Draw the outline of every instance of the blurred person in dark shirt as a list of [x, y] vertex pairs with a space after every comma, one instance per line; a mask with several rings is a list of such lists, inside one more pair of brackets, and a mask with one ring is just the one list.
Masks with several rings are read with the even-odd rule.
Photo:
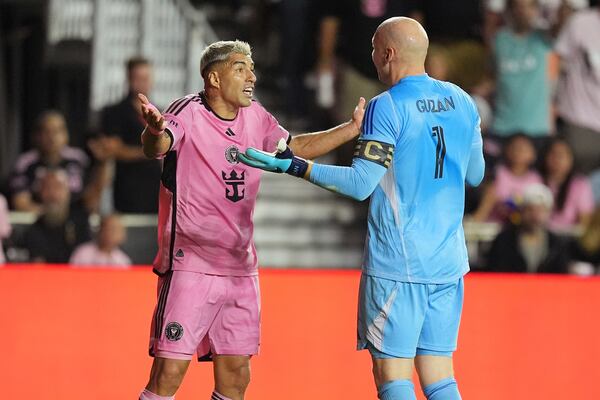
[[145, 125], [140, 112], [141, 104], [137, 96], [138, 92], [148, 96], [152, 88], [152, 67], [148, 60], [140, 57], [129, 59], [127, 66], [128, 93], [121, 101], [102, 110], [100, 131], [105, 135], [99, 142], [116, 162], [113, 190], [114, 207], [117, 211], [125, 213], [156, 213], [158, 209], [158, 184], [161, 172], [161, 165], [159, 160], [149, 160], [144, 156], [140, 144], [140, 132], [144, 129]]
[[[343, 122], [353, 111], [360, 96], [364, 97], [367, 101], [387, 89], [377, 78], [377, 74], [371, 59], [372, 46], [371, 39], [373, 33], [384, 20], [396, 16], [418, 17], [416, 14], [417, 0], [352, 0], [343, 2], [332, 0], [326, 0], [320, 3], [322, 19], [320, 25], [320, 32], [316, 71], [318, 84], [317, 97], [317, 104], [323, 108], [332, 108], [336, 122]], [[350, 142], [338, 150], [339, 163], [348, 164], [352, 158], [354, 142]]]
[[566, 242], [562, 239], [548, 230], [548, 225], [553, 204], [552, 191], [542, 184], [531, 184], [525, 188], [520, 209], [520, 222], [514, 224], [509, 222], [498, 235], [493, 242], [487, 258], [487, 270], [495, 272], [549, 273], [566, 273], [569, 261]]
[[77, 245], [90, 240], [89, 214], [82, 201], [76, 200], [72, 203], [68, 183], [68, 175], [64, 170], [54, 169], [47, 172], [40, 182], [41, 213], [36, 222], [29, 227], [25, 233], [24, 240], [24, 247], [29, 251], [29, 258], [31, 262], [67, 263], [73, 250]]
[[35, 148], [20, 155], [16, 162], [10, 178], [9, 184], [12, 195], [11, 199], [13, 208], [19, 211], [26, 211], [39, 213], [41, 209], [41, 202], [40, 193], [41, 181], [49, 170], [56, 169], [61, 169], [66, 172], [67, 184], [73, 199], [79, 199], [83, 194], [86, 188], [87, 175], [90, 165], [90, 158], [80, 149], [68, 146], [69, 134], [65, 119], [59, 111], [50, 110], [41, 114], [36, 121], [33, 134], [33, 140]]

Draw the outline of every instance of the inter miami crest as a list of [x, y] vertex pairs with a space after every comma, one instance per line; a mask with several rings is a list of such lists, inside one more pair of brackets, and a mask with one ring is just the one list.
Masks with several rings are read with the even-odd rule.
[[236, 164], [238, 163], [238, 159], [239, 149], [234, 145], [230, 145], [225, 151], [225, 157], [228, 162], [232, 164]]
[[238, 173], [236, 170], [232, 170], [229, 175], [224, 171], [222, 171], [222, 177], [226, 186], [226, 198], [232, 202], [236, 202], [244, 199], [245, 189], [243, 189], [245, 177], [245, 172]]
[[166, 338], [170, 341], [177, 341], [181, 339], [183, 335], [184, 331], [182, 326], [179, 323], [175, 322], [171, 322], [166, 326], [165, 331]]

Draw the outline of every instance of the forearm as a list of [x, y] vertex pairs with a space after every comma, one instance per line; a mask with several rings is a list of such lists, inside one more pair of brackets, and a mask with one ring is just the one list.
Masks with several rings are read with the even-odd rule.
[[85, 207], [91, 213], [98, 211], [103, 190], [110, 184], [112, 177], [108, 162], [105, 161], [97, 164], [92, 173], [92, 178], [90, 182], [86, 187], [82, 196]]
[[319, 132], [298, 135], [293, 137], [289, 145], [295, 155], [307, 159], [314, 159], [327, 153], [345, 143], [357, 137], [360, 132], [359, 129], [353, 121], [349, 121], [328, 130]]
[[351, 167], [345, 167], [312, 163], [306, 174], [305, 179], [316, 185], [326, 189], [360, 201], [364, 200], [369, 197], [384, 175], [387, 169], [382, 166], [366, 160], [358, 159], [354, 159]]
[[483, 179], [485, 171], [485, 162], [481, 145], [477, 146], [473, 146], [472, 148], [465, 179], [468, 184], [472, 186], [478, 186]]
[[162, 131], [159, 135], [155, 135], [149, 132], [147, 126], [143, 132], [141, 136], [143, 153], [147, 158], [154, 159], [165, 154], [170, 149], [171, 141], [172, 139], [166, 131]]

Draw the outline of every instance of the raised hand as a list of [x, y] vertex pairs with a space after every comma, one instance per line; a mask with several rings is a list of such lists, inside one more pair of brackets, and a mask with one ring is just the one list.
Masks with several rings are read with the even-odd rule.
[[167, 124], [164, 118], [158, 109], [150, 102], [146, 96], [140, 93], [137, 98], [141, 101], [141, 109], [143, 118], [146, 122], [149, 128], [153, 134], [158, 134], [165, 129]]
[[364, 115], [365, 111], [365, 106], [366, 102], [365, 98], [361, 97], [360, 96], [358, 103], [353, 112], [352, 117], [352, 122], [355, 126], [357, 128], [358, 132], [360, 132]]

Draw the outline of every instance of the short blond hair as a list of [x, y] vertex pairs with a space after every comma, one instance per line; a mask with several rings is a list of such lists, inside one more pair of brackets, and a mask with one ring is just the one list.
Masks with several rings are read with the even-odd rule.
[[234, 41], [221, 41], [215, 42], [206, 47], [201, 55], [200, 68], [201, 76], [205, 79], [209, 67], [213, 64], [226, 61], [231, 54], [242, 54], [251, 58], [252, 54], [250, 45], [246, 42], [238, 40]]

